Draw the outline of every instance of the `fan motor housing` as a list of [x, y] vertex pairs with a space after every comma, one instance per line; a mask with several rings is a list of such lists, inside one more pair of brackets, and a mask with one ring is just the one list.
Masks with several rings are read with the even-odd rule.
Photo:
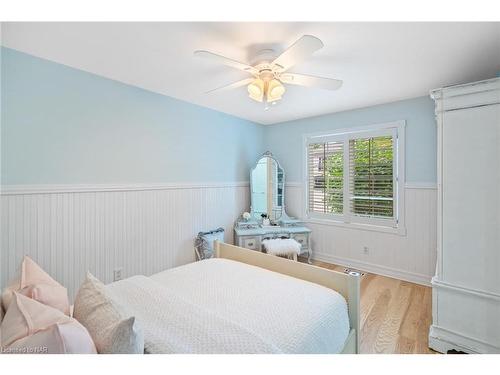
[[272, 70], [270, 69], [259, 69], [259, 78], [263, 80], [265, 82], [267, 82], [273, 79], [274, 79], [275, 76]]

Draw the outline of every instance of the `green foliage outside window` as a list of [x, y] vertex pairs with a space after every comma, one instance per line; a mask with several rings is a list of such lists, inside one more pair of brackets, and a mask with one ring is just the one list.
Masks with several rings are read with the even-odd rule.
[[[350, 209], [353, 214], [383, 217], [393, 217], [394, 210], [393, 203], [393, 140], [391, 136], [380, 137], [351, 140], [349, 144], [350, 162], [349, 175]], [[315, 162], [312, 172], [313, 184], [310, 192], [313, 196], [311, 210], [319, 212], [338, 214], [343, 214], [344, 159], [343, 150], [339, 143], [321, 143], [310, 145], [310, 156]]]

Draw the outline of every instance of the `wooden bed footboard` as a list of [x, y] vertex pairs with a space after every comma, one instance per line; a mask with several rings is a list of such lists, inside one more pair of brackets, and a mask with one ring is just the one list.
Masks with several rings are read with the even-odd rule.
[[341, 294], [346, 300], [348, 304], [348, 311], [351, 330], [342, 353], [345, 354], [355, 354], [359, 352], [360, 330], [360, 277], [331, 270], [270, 255], [257, 251], [251, 250], [217, 241], [215, 241], [215, 253], [217, 258], [224, 258], [245, 263], [304, 280], [318, 284], [334, 290]]

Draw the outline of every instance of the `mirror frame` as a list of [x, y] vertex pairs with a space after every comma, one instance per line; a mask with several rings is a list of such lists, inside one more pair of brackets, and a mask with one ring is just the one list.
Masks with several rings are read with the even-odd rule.
[[256, 168], [260, 160], [265, 157], [273, 159], [276, 163], [278, 168], [282, 169], [283, 175], [283, 180], [282, 205], [282, 209], [281, 216], [275, 220], [270, 221], [274, 223], [278, 223], [289, 218], [286, 212], [285, 205], [285, 197], [286, 197], [285, 193], [286, 189], [285, 182], [286, 174], [284, 169], [279, 162], [270, 151], [266, 151], [257, 159], [253, 167], [250, 171], [250, 212], [254, 220], [260, 221], [261, 217], [256, 215], [253, 209], [253, 196], [252, 173]]

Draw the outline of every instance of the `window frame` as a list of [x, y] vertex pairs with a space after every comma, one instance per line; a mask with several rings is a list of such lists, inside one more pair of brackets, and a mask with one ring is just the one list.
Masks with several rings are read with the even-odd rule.
[[[405, 153], [405, 134], [406, 120], [390, 122], [359, 127], [346, 128], [307, 134], [303, 134], [303, 178], [304, 194], [303, 217], [309, 222], [313, 223], [379, 231], [404, 235], [406, 234], [404, 215]], [[349, 193], [350, 183], [349, 157], [350, 153], [348, 142], [352, 139], [366, 138], [391, 135], [394, 139], [393, 144], [393, 152], [394, 158], [393, 167], [394, 183], [393, 188], [394, 210], [394, 218], [388, 219], [363, 216], [350, 213], [350, 197]], [[343, 141], [344, 182], [343, 187], [343, 214], [334, 214], [314, 212], [309, 212], [309, 185], [308, 152], [309, 144], [332, 141]]]

